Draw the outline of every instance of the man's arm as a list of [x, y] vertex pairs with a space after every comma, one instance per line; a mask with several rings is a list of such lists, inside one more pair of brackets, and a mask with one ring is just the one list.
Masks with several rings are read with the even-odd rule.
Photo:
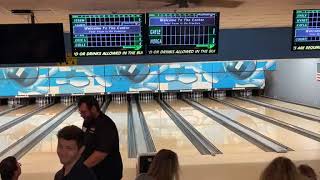
[[98, 164], [107, 157], [108, 154], [107, 153], [95, 150], [84, 162], [85, 163], [83, 164], [89, 168], [91, 168], [97, 165]]

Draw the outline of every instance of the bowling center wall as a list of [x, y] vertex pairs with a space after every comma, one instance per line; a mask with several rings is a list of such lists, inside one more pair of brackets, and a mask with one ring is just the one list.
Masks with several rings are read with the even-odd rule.
[[276, 60], [277, 67], [277, 71], [266, 72], [266, 80], [265, 95], [271, 97], [287, 101], [300, 103], [313, 106], [320, 106], [320, 83], [319, 78], [317, 81], [317, 72], [320, 76], [320, 58], [311, 58], [309, 59], [286, 59]]
[[[120, 57], [115, 56], [107, 57], [94, 57], [78, 58], [78, 62], [82, 64], [88, 64], [95, 63], [99, 64], [118, 63], [143, 63], [147, 62], [152, 63], [187, 62], [215, 61], [256, 60], [261, 59], [274, 60], [277, 65], [277, 71], [266, 71], [266, 78], [265, 95], [293, 102], [298, 102], [313, 106], [320, 106], [319, 93], [319, 81], [316, 81], [317, 65], [319, 61], [320, 53], [319, 51], [291, 51], [292, 39], [292, 27], [275, 27], [273, 28], [259, 28], [237, 29], [220, 29], [219, 36], [219, 46], [218, 53], [214, 55], [186, 55], [148, 56]], [[66, 52], [71, 52], [70, 37], [70, 33], [65, 33], [66, 47]]]
[[[2, 68], [0, 96], [66, 95], [73, 94], [100, 93], [137, 92], [145, 91], [192, 90], [230, 89], [253, 88], [266, 89], [265, 95], [291, 101], [295, 101], [312, 105], [318, 104], [317, 89], [320, 85], [315, 79], [317, 59], [309, 59], [320, 57], [320, 51], [297, 52], [291, 51], [291, 41], [292, 29], [287, 27], [274, 28], [230, 29], [221, 29], [219, 35], [219, 45], [218, 54], [180, 55], [113, 56], [103, 57], [76, 57], [78, 64], [87, 66], [74, 66], [66, 67], [50, 66], [46, 67]], [[65, 45], [67, 53], [71, 53], [70, 33], [65, 33]], [[295, 91], [302, 92], [302, 88], [310, 88], [307, 97], [301, 94], [298, 98]], [[298, 67], [307, 67], [303, 73], [301, 69], [296, 71]], [[268, 63], [271, 68], [260, 64]], [[276, 70], [276, 63], [281, 69]], [[266, 61], [256, 61], [264, 58]], [[301, 73], [301, 78], [295, 78]], [[238, 67], [245, 62], [243, 67]], [[267, 72], [264, 70], [273, 70]]]
[[[115, 64], [148, 63], [162, 63], [185, 62], [219, 61], [251, 60], [266, 60], [289, 59], [312, 58], [320, 57], [320, 51], [291, 51], [292, 28], [286, 27], [277, 27], [273, 28], [260, 28], [238, 29], [220, 29], [219, 34], [219, 38], [218, 53], [216, 54], [179, 55], [156, 55], [130, 56], [86, 57], [77, 57], [78, 63], [82, 65], [87, 64], [87, 65], [96, 64]], [[71, 53], [70, 33], [65, 33], [65, 40], [66, 52]]]

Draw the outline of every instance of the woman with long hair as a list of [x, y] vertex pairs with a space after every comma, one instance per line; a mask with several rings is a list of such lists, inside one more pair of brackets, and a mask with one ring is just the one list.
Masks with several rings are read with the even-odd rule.
[[178, 157], [176, 153], [170, 150], [165, 149], [161, 149], [156, 155], [152, 161], [148, 170], [147, 173], [139, 175], [136, 179], [137, 180], [178, 180], [180, 179], [179, 172], [180, 171], [179, 166]]
[[298, 171], [294, 163], [289, 159], [285, 157], [277, 157], [267, 166], [263, 172], [260, 177], [260, 180], [305, 180], [305, 179]]

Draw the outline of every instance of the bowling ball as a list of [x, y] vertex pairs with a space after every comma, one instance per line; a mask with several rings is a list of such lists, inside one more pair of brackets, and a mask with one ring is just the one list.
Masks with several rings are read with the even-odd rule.
[[39, 75], [39, 69], [36, 67], [27, 67], [29, 68], [19, 67], [21, 68], [15, 67], [17, 68], [7, 68], [5, 73], [6, 73], [7, 80], [8, 79], [10, 79], [14, 81], [19, 85], [25, 87], [29, 86], [35, 83], [36, 82]]
[[117, 66], [117, 70], [119, 75], [126, 76], [132, 81], [135, 83], [138, 83], [143, 81], [148, 75], [150, 71], [150, 67], [148, 65], [142, 64], [129, 64], [127, 65], [119, 65]]
[[230, 62], [225, 62], [224, 65], [225, 71], [230, 73], [230, 74], [238, 79], [242, 79], [241, 80], [245, 79], [249, 77], [253, 74], [256, 69], [256, 61], [234, 61]]

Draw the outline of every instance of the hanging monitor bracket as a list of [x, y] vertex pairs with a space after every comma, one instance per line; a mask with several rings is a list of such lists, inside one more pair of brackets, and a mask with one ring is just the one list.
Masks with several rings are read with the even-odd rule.
[[10, 11], [12, 12], [10, 13], [17, 15], [26, 15], [30, 16], [31, 20], [31, 24], [35, 24], [35, 16], [33, 11], [32, 10], [22, 9], [15, 9]]

